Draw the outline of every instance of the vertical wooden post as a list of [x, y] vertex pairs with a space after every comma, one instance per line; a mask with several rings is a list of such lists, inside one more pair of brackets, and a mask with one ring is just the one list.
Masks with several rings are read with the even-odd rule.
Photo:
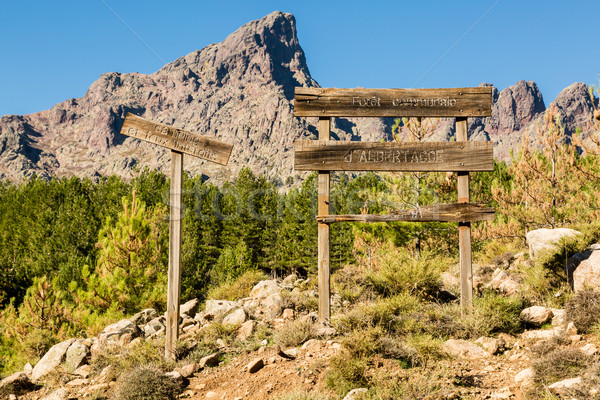
[[[464, 316], [472, 312], [473, 300], [473, 287], [471, 243], [471, 222], [461, 222], [459, 225], [459, 242], [460, 264], [461, 296], [461, 315]], [[468, 203], [470, 199], [469, 188], [469, 172], [458, 172], [458, 203]], [[456, 142], [463, 142], [468, 140], [467, 125], [467, 117], [461, 117], [456, 119]]]
[[171, 155], [170, 209], [169, 263], [168, 277], [167, 312], [166, 320], [167, 324], [166, 331], [165, 358], [171, 360], [176, 360], [175, 347], [175, 342], [178, 338], [179, 330], [179, 322], [181, 266], [181, 226], [182, 192], [183, 158], [183, 153], [172, 150]]
[[[329, 224], [323, 223], [318, 223], [318, 279], [319, 301], [319, 321], [324, 322], [330, 320], [330, 229]], [[329, 171], [319, 171], [318, 178], [318, 207], [317, 212], [319, 216], [330, 214], [330, 175]], [[319, 141], [325, 141], [330, 139], [331, 118], [319, 118]]]

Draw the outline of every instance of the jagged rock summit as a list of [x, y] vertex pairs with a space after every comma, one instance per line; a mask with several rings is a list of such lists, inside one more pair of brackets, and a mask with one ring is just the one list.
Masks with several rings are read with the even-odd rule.
[[[223, 167], [190, 157], [185, 157], [184, 168], [192, 174], [205, 174], [218, 183], [235, 176], [242, 167], [248, 166], [256, 173], [283, 180], [293, 174], [293, 141], [302, 138], [315, 138], [317, 118], [294, 118], [293, 113], [293, 93], [296, 86], [319, 86], [311, 76], [297, 36], [295, 20], [292, 15], [277, 11], [244, 25], [220, 43], [213, 44], [178, 59], [151, 74], [113, 72], [104, 74], [91, 85], [83, 98], [65, 100], [48, 110], [26, 115], [7, 115], [0, 118], [0, 179], [23, 180], [35, 174], [46, 179], [55, 176], [97, 176], [114, 174], [128, 178], [136, 165], [168, 171], [170, 158], [167, 150], [120, 134], [120, 128], [127, 112], [234, 144], [229, 166]], [[494, 87], [492, 117], [470, 119], [469, 131], [472, 140], [493, 140], [496, 158], [509, 159], [510, 150], [518, 146], [524, 133], [532, 131], [546, 109], [541, 93], [534, 82], [520, 81], [514, 85], [499, 92]], [[391, 140], [392, 118], [335, 118], [332, 127], [332, 139], [369, 141]], [[593, 110], [593, 101], [583, 83], [576, 83], [563, 90], [554, 102], [562, 113], [569, 135], [588, 121]], [[435, 139], [447, 140], [453, 133], [452, 120], [443, 120]]]
[[190, 157], [186, 158], [185, 168], [193, 173], [209, 172], [222, 180], [246, 165], [272, 176], [289, 171], [292, 142], [311, 130], [306, 122], [293, 117], [291, 102], [295, 86], [316, 86], [307, 68], [304, 53], [298, 42], [294, 17], [290, 14], [274, 12], [265, 17], [242, 26], [222, 42], [191, 53], [168, 64], [153, 74], [125, 73], [106, 73], [94, 82], [82, 98], [66, 100], [49, 110], [23, 116], [4, 116], [0, 121], [0, 177], [19, 180], [35, 173], [43, 177], [73, 175], [115, 174], [127, 176], [134, 165], [139, 164], [160, 169], [168, 168], [169, 157], [166, 150], [118, 134], [127, 111], [156, 121], [170, 124], [235, 144], [231, 165], [226, 168], [212, 166]]

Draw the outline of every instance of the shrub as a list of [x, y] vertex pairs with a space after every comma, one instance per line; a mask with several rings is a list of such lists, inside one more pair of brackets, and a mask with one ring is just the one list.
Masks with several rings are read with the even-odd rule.
[[547, 385], [560, 380], [574, 377], [587, 370], [591, 363], [591, 358], [578, 349], [567, 347], [553, 350], [536, 359], [532, 363], [532, 367], [535, 373], [534, 379], [536, 383], [543, 385]]
[[326, 384], [341, 396], [345, 395], [348, 391], [358, 387], [367, 387], [370, 383], [370, 379], [367, 375], [368, 365], [368, 360], [365, 358], [358, 358], [353, 356], [349, 351], [344, 349], [336, 355], [331, 358], [330, 363], [330, 368], [326, 375]]
[[296, 347], [314, 337], [314, 331], [312, 323], [308, 321], [297, 320], [288, 324], [276, 331], [273, 337], [274, 343], [284, 348], [291, 347]]
[[233, 281], [226, 281], [213, 288], [209, 289], [207, 296], [208, 299], [223, 300], [235, 301], [248, 296], [254, 286], [259, 282], [268, 278], [262, 271], [256, 270], [251, 270], [246, 272]]
[[124, 373], [133, 369], [138, 366], [146, 365], [151, 365], [155, 368], [159, 368], [165, 371], [173, 367], [174, 364], [164, 359], [164, 342], [142, 341], [128, 348], [112, 347], [105, 348], [102, 352], [93, 356], [91, 364], [94, 371], [99, 371], [110, 365], [114, 366], [114, 372], [117, 377]]
[[488, 336], [492, 334], [501, 332], [513, 334], [522, 331], [522, 326], [520, 318], [520, 314], [523, 308], [523, 300], [513, 297], [505, 297], [495, 292], [491, 291], [485, 293], [480, 297], [474, 299], [473, 315], [466, 321], [470, 325], [472, 332], [476, 335]]
[[577, 293], [569, 300], [565, 303], [565, 311], [567, 320], [573, 321], [579, 332], [584, 333], [588, 332], [592, 327], [600, 321], [600, 292], [589, 290], [584, 290]]
[[139, 365], [122, 374], [116, 382], [114, 400], [175, 400], [181, 391], [181, 385], [165, 375], [158, 366], [150, 365]]
[[438, 293], [441, 287], [441, 274], [444, 263], [438, 258], [429, 253], [423, 252], [417, 257], [413, 257], [404, 251], [396, 248], [393, 245], [389, 244], [379, 250], [377, 256], [377, 261], [374, 269], [366, 274], [366, 283], [372, 286], [377, 293], [387, 296], [391, 296], [403, 293], [408, 293], [423, 297], [430, 297]]
[[445, 381], [448, 381], [447, 376], [444, 380], [444, 372], [434, 370], [432, 371], [423, 371], [420, 373], [410, 373], [407, 377], [389, 376], [384, 376], [380, 375], [375, 378], [372, 386], [367, 393], [359, 398], [362, 400], [395, 400], [400, 399], [404, 400], [441, 399], [447, 399], [452, 398], [448, 394], [454, 392], [455, 388]]

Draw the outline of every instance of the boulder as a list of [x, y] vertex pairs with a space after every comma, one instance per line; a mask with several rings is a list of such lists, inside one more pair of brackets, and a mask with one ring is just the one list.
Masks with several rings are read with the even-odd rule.
[[250, 362], [247, 367], [247, 371], [250, 373], [255, 373], [257, 372], [264, 367], [265, 364], [263, 359], [261, 358], [257, 358]]
[[592, 343], [589, 343], [581, 347], [581, 351], [589, 356], [595, 356], [598, 352], [597, 346]]
[[527, 325], [534, 327], [539, 327], [546, 323], [551, 321], [553, 317], [553, 312], [548, 308], [540, 306], [533, 306], [527, 308], [522, 311], [520, 315], [520, 319]]
[[225, 315], [239, 306], [238, 302], [223, 300], [207, 300], [205, 309], [204, 314], [207, 315], [212, 315], [214, 319], [214, 317]]
[[252, 334], [253, 333], [256, 326], [256, 321], [254, 320], [248, 320], [242, 324], [238, 330], [237, 336], [235, 337], [239, 340], [244, 341], [248, 339]]
[[201, 303], [198, 299], [192, 299], [181, 305], [180, 306], [180, 315], [187, 314], [190, 318], [194, 318], [199, 308]]
[[131, 340], [142, 335], [141, 329], [129, 319], [125, 319], [105, 327], [101, 334], [98, 337], [98, 343], [101, 348], [107, 345], [114, 344], [122, 345], [131, 342]]
[[165, 324], [166, 320], [164, 316], [160, 316], [153, 319], [146, 324], [143, 329], [145, 337], [151, 337], [158, 334], [161, 331], [166, 331]]
[[449, 354], [460, 358], [473, 360], [474, 359], [488, 358], [491, 355], [481, 347], [471, 342], [465, 340], [457, 339], [450, 339], [444, 343], [443, 348]]
[[358, 389], [354, 389], [347, 393], [343, 400], [357, 400], [362, 398], [363, 396], [362, 395], [367, 393], [369, 389], [365, 388], [356, 388]]
[[13, 374], [7, 377], [0, 381], [0, 396], [4, 396], [10, 394], [17, 394], [19, 395], [35, 389], [37, 387], [30, 380], [26, 373], [20, 371]]
[[158, 312], [154, 309], [149, 308], [141, 311], [136, 314], [132, 317], [130, 319], [134, 324], [143, 326], [145, 325], [152, 320], [158, 317]]
[[274, 294], [279, 293], [281, 289], [279, 285], [276, 280], [266, 280], [258, 283], [254, 287], [250, 293], [249, 297], [255, 299], [261, 299], [266, 298]]
[[242, 308], [239, 308], [229, 313], [223, 320], [223, 324], [234, 325], [241, 325], [246, 321], [248, 317], [246, 313]]
[[564, 228], [549, 229], [543, 228], [542, 229], [532, 230], [526, 234], [526, 238], [529, 248], [529, 252], [530, 258], [534, 259], [538, 257], [543, 250], [556, 250], [557, 246], [561, 239], [574, 237], [581, 234], [581, 232], [572, 229]]
[[535, 373], [533, 369], [534, 368], [528, 368], [519, 372], [515, 377], [515, 383], [519, 384], [521, 387], [525, 387], [533, 385], [534, 381]]
[[565, 313], [564, 309], [560, 309], [553, 308], [549, 309], [551, 310], [553, 314], [552, 323], [553, 326], [563, 326], [565, 323]]
[[36, 382], [53, 371], [64, 361], [67, 352], [70, 347], [75, 341], [75, 339], [70, 339], [53, 346], [42, 358], [35, 366], [33, 369], [31, 378], [33, 382]]
[[488, 352], [493, 355], [502, 354], [506, 349], [506, 341], [501, 338], [481, 337], [476, 340], [476, 344], [480, 345]]
[[586, 289], [596, 289], [600, 288], [600, 250], [589, 250], [584, 252], [578, 253], [569, 258], [567, 265], [567, 273], [569, 281], [574, 291], [577, 292]]
[[66, 366], [67, 371], [71, 373], [86, 363], [87, 360], [90, 355], [90, 348], [86, 345], [81, 340], [77, 340], [69, 347], [66, 353], [65, 368]]
[[199, 369], [202, 369], [206, 367], [212, 367], [218, 365], [219, 361], [220, 354], [221, 353], [217, 352], [206, 356], [202, 358], [199, 362]]
[[66, 400], [69, 398], [69, 394], [67, 390], [63, 388], [60, 388], [42, 399], [43, 400]]
[[552, 392], [557, 393], [571, 389], [572, 389], [582, 384], [582, 378], [580, 377], [576, 377], [574, 378], [567, 379], [560, 381], [556, 382], [548, 386], [548, 387]]

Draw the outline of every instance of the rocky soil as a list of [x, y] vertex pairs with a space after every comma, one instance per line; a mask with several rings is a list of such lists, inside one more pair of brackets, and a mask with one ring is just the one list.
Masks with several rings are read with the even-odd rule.
[[[339, 398], [326, 384], [326, 376], [332, 358], [344, 350], [343, 338], [331, 325], [318, 323], [316, 312], [296, 307], [290, 298], [316, 299], [316, 291], [307, 280], [291, 275], [283, 280], [267, 280], [257, 283], [247, 297], [237, 301], [209, 300], [202, 304], [196, 298], [181, 305], [180, 337], [186, 345], [181, 348], [182, 359], [166, 376], [181, 383], [185, 387], [179, 398], [194, 399], [221, 399], [225, 400], [274, 399], [292, 393], [312, 393]], [[373, 372], [382, 372], [396, 380], [408, 380], [435, 372], [443, 378], [441, 390], [434, 399], [524, 399], [534, 386], [532, 363], [543, 348], [556, 348], [577, 353], [599, 362], [597, 337], [591, 334], [581, 335], [564, 310], [535, 305], [522, 310], [520, 317], [526, 330], [515, 336], [501, 333], [494, 337], [481, 337], [475, 340], [449, 339], [441, 346], [445, 355], [428, 364], [408, 369], [396, 360], [377, 357], [371, 366]], [[0, 382], [0, 395], [10, 399], [35, 400], [95, 399], [110, 398], [116, 387], [115, 365], [109, 365], [98, 370], [96, 361], [103, 353], [124, 354], [137, 351], [143, 343], [161, 344], [165, 333], [165, 317], [148, 308], [131, 317], [108, 326], [96, 337], [84, 339], [70, 339], [56, 345], [34, 366], [30, 365]], [[514, 273], [514, 265], [530, 262], [523, 253], [500, 260], [492, 274], [489, 266], [475, 266], [475, 290], [490, 289], [510, 295], [519, 294], [523, 289]], [[600, 382], [580, 371], [571, 376], [546, 384], [541, 388], [562, 398], [575, 398], [568, 392], [583, 387], [585, 398], [597, 398]], [[267, 330], [276, 333], [309, 325], [312, 333], [295, 346], [283, 348], [272, 340], [261, 339], [259, 332]], [[551, 249], [561, 235], [572, 236], [573, 232], [543, 230], [529, 234], [530, 247]], [[213, 351], [192, 362], [182, 354], [198, 350], [204, 334], [216, 326], [227, 327], [235, 339], [229, 340], [226, 333], [208, 335]], [[454, 290], [459, 278], [451, 270], [443, 275], [445, 289]], [[360, 388], [345, 395], [344, 400], [360, 399]], [[339, 297], [333, 294], [334, 313], [342, 312]], [[578, 268], [574, 259], [570, 265], [575, 273]], [[584, 265], [581, 274], [589, 274], [588, 268]]]
[[[41, 177], [118, 175], [129, 178], [133, 168], [146, 166], [166, 171], [169, 167], [169, 155], [166, 150], [119, 134], [121, 126], [127, 112], [219, 139], [234, 145], [230, 164], [224, 168], [187, 156], [184, 167], [191, 174], [205, 174], [216, 182], [231, 178], [244, 166], [249, 166], [255, 172], [283, 181], [293, 175], [293, 144], [296, 139], [316, 137], [316, 119], [293, 118], [293, 93], [296, 86], [318, 87], [317, 82], [311, 77], [305, 55], [298, 40], [294, 16], [276, 11], [261, 19], [244, 25], [221, 42], [183, 56], [152, 74], [110, 72], [102, 75], [82, 98], [66, 100], [47, 110], [27, 115], [7, 115], [0, 117], [0, 177], [18, 181], [36, 174]], [[522, 135], [528, 132], [534, 133], [538, 122], [546, 109], [542, 95], [534, 82], [521, 81], [501, 91], [493, 89], [491, 118], [470, 119], [469, 130], [472, 140], [493, 140], [496, 158], [507, 159], [510, 151], [520, 144]], [[575, 83], [562, 91], [554, 101], [566, 125], [566, 134], [571, 135], [578, 126], [585, 130], [593, 113], [593, 101], [585, 84]], [[355, 119], [335, 118], [332, 139], [370, 141], [391, 140], [392, 119]], [[446, 140], [453, 134], [452, 120], [442, 120], [435, 139]]]

